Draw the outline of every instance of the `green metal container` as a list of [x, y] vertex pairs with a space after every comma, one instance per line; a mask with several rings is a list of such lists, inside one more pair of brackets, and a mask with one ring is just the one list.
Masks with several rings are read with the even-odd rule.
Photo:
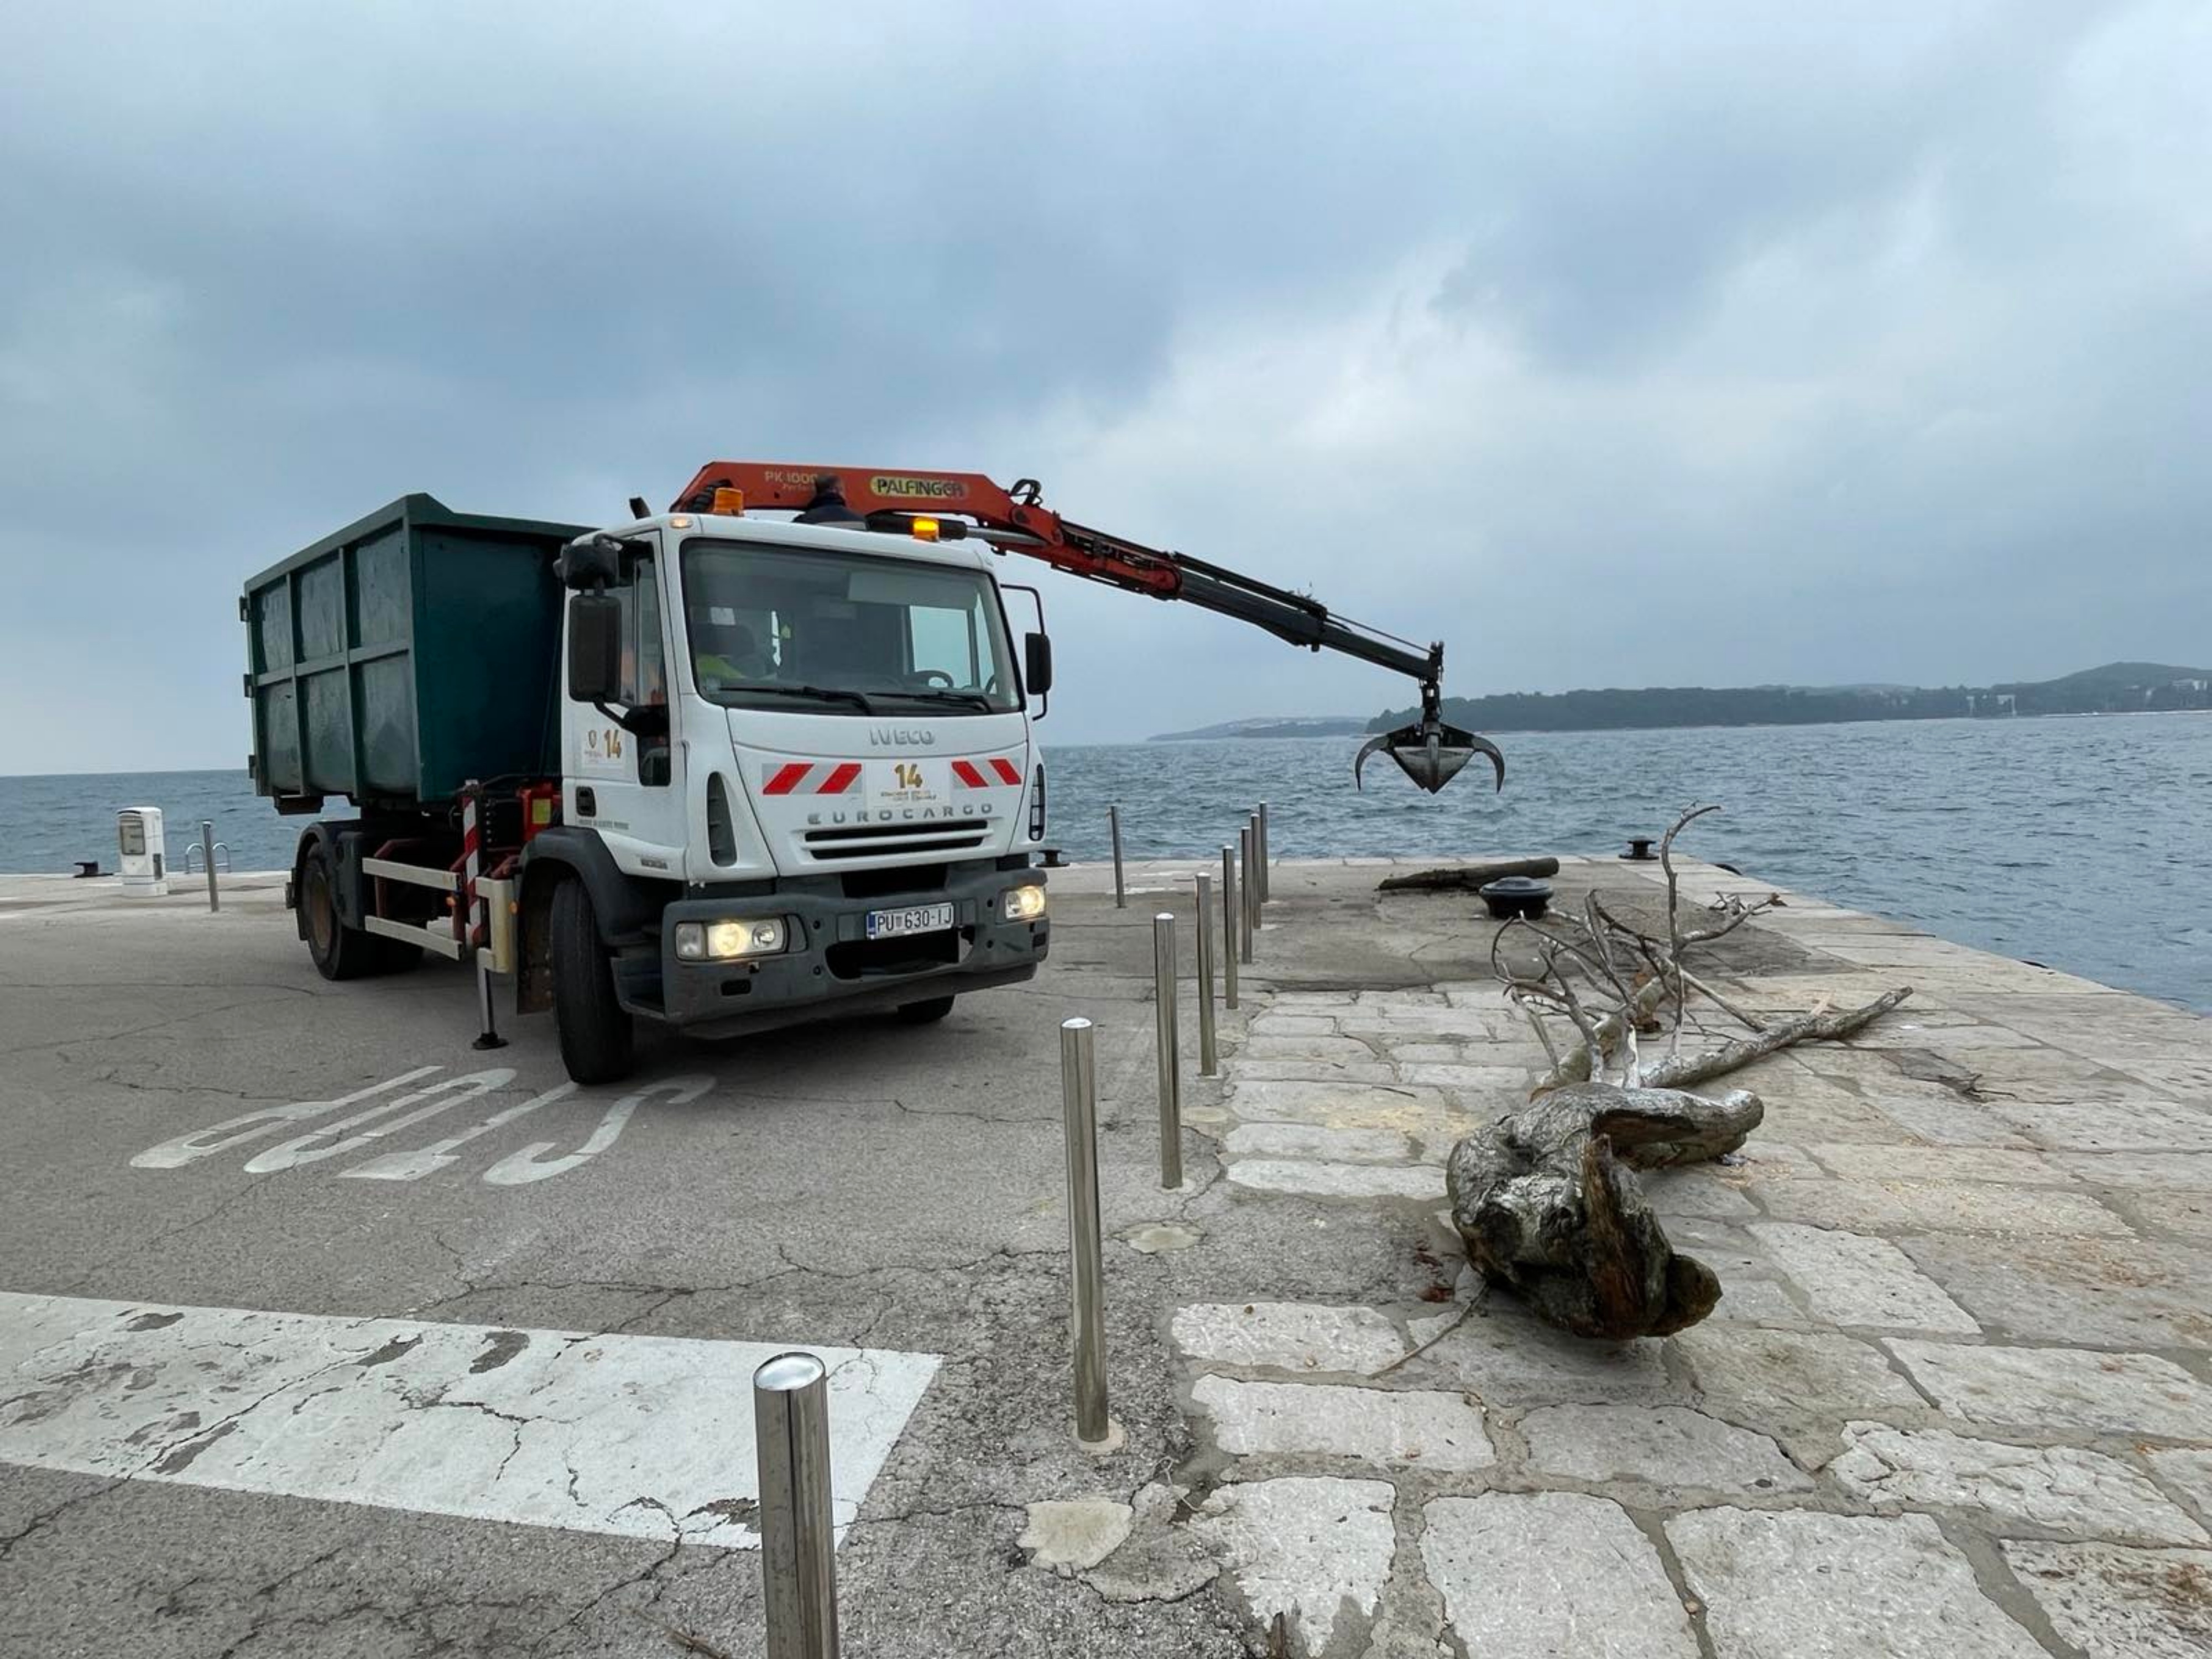
[[327, 795], [346, 796], [365, 810], [416, 808], [452, 801], [469, 779], [559, 774], [557, 690], [562, 591], [550, 566], [560, 548], [586, 526], [453, 514], [428, 494], [404, 496], [250, 579], [240, 607], [248, 629], [256, 789], [286, 811], [318, 812]]

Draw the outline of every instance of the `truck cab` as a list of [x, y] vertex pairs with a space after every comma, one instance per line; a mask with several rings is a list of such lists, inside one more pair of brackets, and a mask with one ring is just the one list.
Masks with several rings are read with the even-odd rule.
[[[833, 1012], [890, 1007], [915, 1020], [941, 1017], [958, 993], [1030, 978], [1049, 947], [1041, 871], [1034, 867], [1045, 836], [1043, 769], [1033, 739], [1030, 693], [1048, 690], [1049, 648], [1042, 631], [1016, 636], [984, 545], [939, 536], [935, 521], [805, 523], [725, 514], [675, 513], [640, 519], [579, 539], [564, 554], [564, 687], [560, 702], [562, 823], [531, 836], [521, 863], [522, 933], [544, 947], [521, 963], [523, 1007], [552, 1006], [562, 1017], [563, 1048], [623, 1048], [621, 1033], [596, 1041], [592, 987], [563, 984], [561, 890], [578, 884], [606, 958], [606, 994], [620, 1012], [723, 1036]], [[589, 1054], [568, 1052], [572, 1070], [601, 1070]]]

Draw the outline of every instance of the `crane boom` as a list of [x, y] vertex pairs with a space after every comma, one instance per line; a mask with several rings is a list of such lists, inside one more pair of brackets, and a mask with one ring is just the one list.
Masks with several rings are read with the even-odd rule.
[[1339, 653], [1413, 678], [1421, 687], [1422, 719], [1370, 742], [1355, 761], [1355, 780], [1370, 752], [1388, 751], [1413, 781], [1433, 793], [1479, 751], [1491, 759], [1502, 788], [1504, 758], [1489, 741], [1443, 723], [1439, 715], [1443, 646], [1437, 641], [1425, 647], [1336, 614], [1316, 599], [1182, 553], [1149, 546], [1075, 522], [1043, 506], [1036, 481], [1024, 479], [1006, 489], [982, 474], [716, 460], [701, 468], [672, 503], [672, 511], [716, 512], [718, 491], [733, 491], [741, 510], [835, 511], [871, 522], [953, 515], [973, 521], [982, 538], [1081, 577], [1164, 600], [1179, 600], [1250, 623], [1293, 645]]

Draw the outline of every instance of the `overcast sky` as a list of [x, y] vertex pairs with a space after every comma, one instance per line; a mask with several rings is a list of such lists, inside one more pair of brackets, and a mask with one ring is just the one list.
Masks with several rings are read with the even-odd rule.
[[[2040, 678], [2114, 658], [2212, 659], [2212, 6], [2172, 4], [1224, 5], [782, 6], [81, 4], [17, 10], [0, 85], [0, 772], [238, 765], [247, 746], [240, 579], [397, 495], [427, 489], [458, 510], [601, 521], [635, 492], [661, 504], [707, 459], [786, 459], [1034, 475], [1069, 515], [1302, 587], [1353, 617], [1449, 646], [1447, 690]], [[1294, 651], [1237, 623], [1044, 575], [1063, 686], [1048, 737], [1103, 740], [1257, 713], [1369, 713], [1409, 699], [1393, 675]]]

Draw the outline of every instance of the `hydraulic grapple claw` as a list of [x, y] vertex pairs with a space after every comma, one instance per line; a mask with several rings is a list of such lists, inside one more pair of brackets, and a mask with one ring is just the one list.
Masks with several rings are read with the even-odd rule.
[[1416, 786], [1431, 793], [1440, 792], [1478, 753], [1487, 757], [1494, 768], [1497, 788], [1502, 790], [1505, 769], [1504, 756], [1494, 744], [1477, 734], [1433, 719], [1407, 725], [1370, 739], [1359, 750], [1354, 763], [1355, 787], [1364, 788], [1360, 774], [1367, 758], [1378, 750], [1388, 753]]

